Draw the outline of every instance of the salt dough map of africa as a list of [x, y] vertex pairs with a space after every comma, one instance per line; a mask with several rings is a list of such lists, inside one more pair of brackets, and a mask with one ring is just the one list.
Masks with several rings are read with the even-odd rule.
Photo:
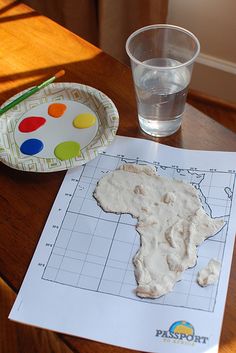
[[154, 298], [162, 296], [172, 290], [174, 285], [181, 277], [183, 271], [195, 265], [197, 260], [196, 249], [206, 238], [213, 235], [221, 229], [224, 223], [223, 219], [211, 219], [203, 209], [199, 201], [197, 193], [194, 187], [184, 182], [157, 176], [153, 168], [134, 164], [124, 164], [118, 169], [106, 175], [98, 182], [94, 195], [98, 202], [106, 212], [127, 213], [138, 219], [137, 230], [141, 237], [141, 247], [134, 258], [135, 272], [138, 285], [136, 292], [138, 296]]
[[[236, 211], [235, 192], [236, 171], [232, 168], [236, 165], [236, 154], [225, 152], [192, 151], [173, 148], [150, 141], [121, 137], [117, 136], [107, 150], [85, 165], [68, 171], [55, 200], [22, 285], [9, 317], [13, 320], [69, 334], [133, 349], [158, 353], [216, 353], [219, 342], [233, 251], [236, 221], [233, 215]], [[127, 213], [106, 212], [98, 203], [94, 193], [99, 182], [110, 175], [122, 166], [130, 166], [143, 169], [150, 168], [161, 178], [173, 181], [177, 184], [182, 181], [198, 194], [198, 201], [191, 206], [201, 207], [201, 213], [211, 225], [210, 231], [202, 232], [202, 239], [189, 249], [190, 259], [193, 254], [191, 265], [185, 258], [181, 263], [186, 270], [179, 277], [179, 273], [163, 291], [153, 293], [158, 287], [156, 283], [151, 290], [140, 285], [134, 264], [135, 256], [140, 252], [140, 233], [136, 228], [141, 221]], [[206, 286], [206, 276], [211, 273], [212, 259], [219, 265], [209, 283], [219, 276], [215, 283]], [[175, 193], [166, 191], [163, 200], [167, 208], [176, 202]], [[137, 183], [134, 188], [138, 197], [142, 198], [142, 193], [146, 192], [144, 183]], [[169, 256], [169, 264], [174, 267], [179, 264], [178, 256]], [[177, 249], [180, 244], [174, 244], [175, 240], [170, 231], [167, 241]], [[184, 327], [188, 327], [191, 332], [187, 337]], [[142, 291], [137, 291], [142, 286]]]
[[[213, 311], [218, 286], [207, 288], [204, 293], [196, 282], [197, 274], [213, 257], [221, 263], [224, 250], [224, 244], [228, 218], [232, 201], [225, 190], [226, 186], [231, 191], [234, 185], [234, 175], [229, 173], [220, 173], [205, 170], [181, 169], [176, 166], [166, 166], [159, 164], [151, 164], [144, 160], [127, 158], [123, 156], [111, 155], [105, 153], [82, 168], [82, 173], [78, 179], [74, 178], [74, 189], [66, 197], [71, 198], [50, 257], [43, 275], [44, 279], [85, 289], [139, 300], [135, 294], [136, 282], [134, 274], [133, 260], [140, 246], [140, 237], [135, 228], [137, 220], [128, 214], [112, 214], [101, 210], [93, 196], [97, 183], [105, 174], [118, 168], [125, 163], [130, 164], [150, 165], [155, 168], [158, 175], [190, 183], [196, 188], [204, 210], [211, 218], [224, 219], [225, 225], [214, 237], [206, 240], [197, 251], [198, 259], [196, 266], [186, 271], [182, 277], [182, 281], [176, 284], [172, 292], [167, 295], [147, 302], [152, 303], [187, 307], [209, 311]], [[222, 187], [217, 187], [216, 182], [224, 183]], [[218, 195], [212, 195], [217, 189]]]

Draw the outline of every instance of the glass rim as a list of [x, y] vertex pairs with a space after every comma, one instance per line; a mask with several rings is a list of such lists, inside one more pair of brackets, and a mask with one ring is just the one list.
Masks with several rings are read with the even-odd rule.
[[[133, 60], [136, 64], [139, 64], [151, 69], [156, 68], [157, 70], [157, 68], [161, 70], [170, 70], [177, 69], [182, 67], [187, 66], [193, 63], [198, 55], [199, 55], [200, 49], [200, 43], [198, 39], [193, 33], [186, 29], [179, 26], [167, 24], [156, 24], [152, 25], [149, 25], [141, 28], [135, 31], [127, 38], [125, 47], [126, 49], [126, 53], [128, 54], [129, 58]], [[140, 33], [153, 29], [161, 29], [163, 28], [167, 28], [177, 30], [184, 33], [188, 35], [195, 41], [196, 45], [196, 51], [192, 58], [185, 62], [175, 66], [167, 67], [152, 65], [146, 64], [139, 60], [134, 57], [131, 53], [129, 47], [129, 45], [131, 41], [134, 37]]]

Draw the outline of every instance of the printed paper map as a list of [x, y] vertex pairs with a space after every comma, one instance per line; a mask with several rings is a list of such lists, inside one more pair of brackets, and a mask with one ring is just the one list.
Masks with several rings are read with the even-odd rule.
[[[84, 166], [68, 171], [52, 209], [19, 294], [10, 315], [10, 319], [96, 340], [139, 350], [162, 353], [183, 352], [217, 352], [226, 295], [234, 241], [235, 225], [232, 215], [235, 208], [235, 191], [236, 171], [232, 169], [236, 164], [236, 153], [193, 151], [172, 148], [149, 141], [120, 137], [116, 137], [115, 141], [106, 151]], [[132, 260], [140, 245], [140, 238], [135, 228], [136, 220], [129, 215], [106, 213], [97, 204], [93, 194], [97, 181], [106, 173], [117, 168], [124, 163], [135, 163], [154, 166], [159, 175], [189, 182], [197, 189], [204, 209], [212, 218], [223, 217], [226, 225], [215, 235], [204, 242], [198, 249], [198, 261], [195, 267], [187, 270], [172, 292], [157, 299], [142, 299], [136, 296], [135, 291], [136, 285]], [[212, 257], [222, 263], [222, 268], [218, 283], [205, 288], [200, 287], [196, 281], [198, 271], [207, 265]]]

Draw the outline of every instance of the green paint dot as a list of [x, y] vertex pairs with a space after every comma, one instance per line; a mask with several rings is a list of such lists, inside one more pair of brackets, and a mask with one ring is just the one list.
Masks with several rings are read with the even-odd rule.
[[59, 144], [55, 147], [54, 152], [55, 156], [60, 160], [67, 160], [81, 155], [80, 146], [80, 144], [76, 142], [72, 141], [66, 141]]

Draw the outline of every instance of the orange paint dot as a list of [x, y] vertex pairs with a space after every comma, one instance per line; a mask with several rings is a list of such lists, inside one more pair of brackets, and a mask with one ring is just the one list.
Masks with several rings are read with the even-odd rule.
[[48, 110], [48, 114], [53, 117], [56, 118], [58, 118], [62, 116], [66, 110], [67, 108], [65, 104], [61, 103], [53, 103], [49, 105]]

